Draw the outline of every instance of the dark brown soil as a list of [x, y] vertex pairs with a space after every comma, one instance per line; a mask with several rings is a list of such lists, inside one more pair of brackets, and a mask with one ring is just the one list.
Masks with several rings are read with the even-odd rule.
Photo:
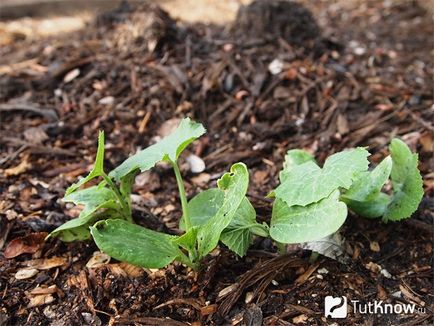
[[[283, 37], [250, 41], [242, 40], [221, 26], [187, 25], [174, 21], [157, 9], [125, 7], [101, 17], [78, 33], [34, 41], [20, 41], [0, 47], [0, 113], [1, 117], [0, 232], [0, 325], [116, 325], [294, 325], [429, 325], [433, 323], [433, 277], [432, 264], [434, 167], [432, 157], [433, 110], [432, 19], [420, 8], [409, 2], [399, 5], [388, 2], [313, 1], [306, 4], [316, 17], [322, 36], [309, 41], [291, 44]], [[243, 161], [249, 166], [251, 178], [249, 196], [257, 211], [259, 220], [270, 220], [271, 203], [263, 197], [276, 186], [285, 151], [292, 148], [309, 148], [321, 162], [330, 154], [348, 147], [369, 145], [373, 163], [382, 160], [391, 137], [400, 136], [419, 156], [426, 194], [417, 212], [406, 222], [386, 224], [350, 215], [340, 232], [345, 238], [345, 263], [322, 257], [310, 263], [310, 251], [290, 247], [287, 255], [278, 256], [271, 241], [258, 238], [245, 258], [238, 258], [222, 246], [206, 259], [202, 270], [196, 273], [177, 263], [159, 271], [145, 270], [114, 261], [96, 268], [86, 267], [97, 247], [91, 242], [63, 243], [59, 241], [37, 242], [43, 235], [78, 214], [77, 209], [60, 202], [67, 186], [89, 171], [94, 159], [98, 129], [106, 132], [106, 167], [111, 169], [139, 148], [147, 146], [169, 120], [189, 116], [205, 125], [209, 133], [188, 149], [204, 159], [207, 169], [199, 176], [183, 169], [189, 196], [215, 184], [217, 178], [234, 162]], [[134, 188], [134, 217], [137, 223], [174, 233], [179, 232], [177, 222], [181, 214], [175, 179], [171, 171], [161, 166], [140, 177]], [[362, 315], [350, 312], [346, 319], [327, 320], [324, 316], [324, 297], [345, 295], [350, 299], [365, 302], [412, 303], [424, 311], [414, 314]], [[12, 241], [25, 245], [25, 253], [13, 258], [5, 250]], [[269, 64], [276, 59], [282, 63], [282, 71], [274, 75], [268, 71]]]

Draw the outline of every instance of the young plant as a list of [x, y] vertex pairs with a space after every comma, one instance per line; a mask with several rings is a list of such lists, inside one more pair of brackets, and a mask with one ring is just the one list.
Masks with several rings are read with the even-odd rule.
[[[281, 184], [269, 195], [275, 197], [270, 227], [270, 237], [280, 243], [299, 243], [319, 240], [337, 231], [344, 222], [347, 215], [347, 207], [362, 216], [373, 218], [382, 217], [383, 222], [396, 221], [409, 217], [417, 208], [423, 195], [422, 180], [417, 166], [418, 162], [417, 154], [412, 154], [408, 146], [397, 138], [391, 141], [390, 150], [391, 156], [385, 158], [373, 171], [368, 171], [368, 159], [369, 154], [363, 147], [334, 154], [327, 159], [322, 169], [316, 164], [313, 157], [305, 151], [299, 150], [291, 150], [286, 154], [284, 167], [279, 176]], [[388, 180], [390, 175], [393, 188], [393, 194], [389, 195], [381, 191]]]
[[[223, 175], [217, 182], [218, 188], [210, 189], [199, 194], [188, 203], [183, 182], [177, 161], [182, 151], [193, 141], [206, 132], [202, 125], [191, 121], [187, 117], [173, 133], [162, 140], [130, 157], [107, 175], [103, 170], [104, 147], [104, 135], [100, 133], [95, 166], [87, 177], [68, 189], [64, 200], [85, 206], [79, 217], [68, 222], [53, 231], [50, 236], [59, 236], [63, 241], [83, 240], [92, 237], [99, 248], [114, 258], [147, 268], [160, 268], [176, 260], [194, 268], [198, 266], [199, 261], [215, 248], [220, 240], [240, 255], [244, 255], [251, 241], [252, 234], [268, 235], [267, 226], [258, 224], [255, 219], [256, 214], [252, 206], [245, 196], [249, 179], [247, 168], [243, 163], [237, 163], [232, 166], [230, 172]], [[130, 195], [133, 182], [137, 173], [147, 171], [160, 161], [165, 161], [171, 164], [174, 170], [179, 192], [183, 214], [181, 223], [185, 233], [179, 237], [150, 230], [132, 223]], [[78, 188], [97, 177], [102, 179], [98, 185], [83, 189]]]

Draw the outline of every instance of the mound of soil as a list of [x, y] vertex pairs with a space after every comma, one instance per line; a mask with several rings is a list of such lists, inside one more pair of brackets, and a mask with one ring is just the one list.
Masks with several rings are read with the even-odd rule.
[[293, 1], [283, 0], [274, 0], [268, 1], [260, 0], [256, 0], [246, 6], [241, 6], [237, 14], [236, 20], [234, 23], [233, 29], [238, 36], [253, 39], [272, 39], [281, 38], [293, 45], [300, 46], [319, 37], [320, 35], [320, 29], [315, 20], [311, 12], [306, 7], [299, 3]]

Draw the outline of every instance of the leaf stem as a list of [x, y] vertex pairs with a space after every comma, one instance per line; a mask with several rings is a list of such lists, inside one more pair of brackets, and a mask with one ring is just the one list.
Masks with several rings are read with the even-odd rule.
[[185, 231], [187, 232], [191, 227], [191, 223], [189, 214], [185, 189], [182, 177], [178, 166], [176, 162], [170, 161], [174, 170], [179, 191], [179, 195], [180, 197], [183, 214], [183, 216], [185, 224]]
[[124, 217], [130, 222], [132, 222], [131, 210], [130, 206], [125, 200], [119, 190], [108, 175], [102, 172], [102, 176], [114, 193], [120, 204], [124, 213]]

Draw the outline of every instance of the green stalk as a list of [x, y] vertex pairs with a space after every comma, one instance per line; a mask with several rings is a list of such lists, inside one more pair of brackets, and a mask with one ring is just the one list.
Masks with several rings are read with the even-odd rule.
[[132, 219], [130, 207], [123, 197], [119, 190], [113, 182], [111, 178], [104, 173], [103, 172], [102, 176], [114, 193], [120, 204], [124, 213], [124, 217], [130, 222], [132, 222]]
[[199, 265], [197, 263], [193, 263], [186, 255], [182, 253], [180, 256], [178, 256], [176, 260], [177, 260], [183, 264], [191, 268], [196, 271], [198, 270]]
[[309, 263], [314, 264], [317, 260], [319, 256], [319, 253], [314, 251], [313, 250], [309, 258]]
[[287, 253], [286, 246], [286, 244], [282, 243], [276, 241], [276, 245], [278, 250], [279, 255], [283, 255]]
[[171, 161], [171, 163], [175, 173], [177, 184], [179, 191], [179, 195], [180, 197], [183, 214], [183, 216], [185, 224], [186, 232], [191, 228], [191, 223], [189, 214], [185, 189], [182, 177], [178, 166], [176, 162]]

